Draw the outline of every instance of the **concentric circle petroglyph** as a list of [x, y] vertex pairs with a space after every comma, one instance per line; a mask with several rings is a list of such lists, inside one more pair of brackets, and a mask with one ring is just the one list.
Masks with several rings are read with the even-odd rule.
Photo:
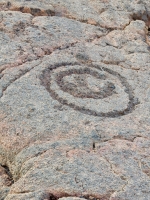
[[58, 101], [62, 104], [66, 105], [72, 108], [85, 114], [102, 117], [116, 117], [124, 115], [131, 113], [134, 109], [136, 104], [138, 103], [134, 96], [132, 88], [127, 81], [126, 78], [117, 72], [111, 69], [103, 67], [96, 65], [82, 65], [78, 63], [74, 64], [68, 64], [60, 64], [56, 66], [52, 66], [47, 69], [43, 73], [41, 80], [42, 85], [44, 85], [49, 92], [52, 98]]

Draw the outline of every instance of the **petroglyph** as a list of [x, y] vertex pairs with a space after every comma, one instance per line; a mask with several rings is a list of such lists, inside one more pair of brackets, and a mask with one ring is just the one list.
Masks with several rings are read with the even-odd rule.
[[[50, 68], [44, 71], [41, 77], [41, 82], [49, 92], [51, 96], [62, 104], [66, 105], [85, 114], [97, 116], [102, 117], [116, 117], [124, 115], [130, 113], [138, 103], [137, 99], [134, 96], [133, 91], [131, 87], [128, 83], [125, 77], [114, 71], [108, 68], [103, 67], [96, 65], [87, 66], [77, 65], [71, 66], [67, 65], [60, 65], [58, 69], [55, 67]], [[126, 93], [126, 98], [122, 99], [123, 94]], [[111, 110], [114, 105], [114, 110]], [[116, 104], [117, 106], [116, 110], [115, 108]]]
[[150, 145], [150, 53], [150, 3], [146, 0], [140, 1], [100, 0], [78, 0], [74, 1], [66, 0], [35, 0], [31, 1], [23, 0], [1, 0], [0, 5], [0, 127], [0, 174], [0, 199], [11, 200], [24, 200], [28, 199], [39, 200], [57, 200], [63, 196], [62, 200], [79, 200], [83, 199], [92, 200], [150, 200], [150, 167], [149, 163]]

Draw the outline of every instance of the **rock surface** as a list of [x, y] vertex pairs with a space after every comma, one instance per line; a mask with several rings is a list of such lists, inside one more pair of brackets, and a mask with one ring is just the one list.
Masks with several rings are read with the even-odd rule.
[[9, 1], [1, 0], [0, 5], [0, 127], [0, 200], [24, 200], [28, 199], [35, 200], [80, 200], [84, 199], [93, 200], [150, 200], [150, 195], [150, 2], [146, 0], [124, 0], [100, 0], [65, 0], [61, 1], [55, 0], [15, 0]]

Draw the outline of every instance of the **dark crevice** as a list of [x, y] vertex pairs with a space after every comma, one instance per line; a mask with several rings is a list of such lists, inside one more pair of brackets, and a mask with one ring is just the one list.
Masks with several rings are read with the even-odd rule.
[[[135, 142], [133, 141], [137, 138], [141, 138], [143, 137], [139, 135], [135, 136], [130, 137], [132, 138], [127, 138], [122, 136], [116, 135], [118, 136], [115, 136], [111, 139], [116, 139], [129, 141], [130, 142]], [[109, 140], [108, 139], [108, 141], [109, 141]]]
[[80, 197], [80, 198], [84, 198], [88, 200], [109, 200], [112, 194], [113, 193], [116, 191], [111, 191], [109, 192], [107, 193], [109, 194], [100, 195], [102, 196], [97, 196], [97, 197], [93, 195], [88, 195], [88, 194]]
[[34, 17], [39, 16], [55, 16], [55, 12], [54, 12], [50, 10], [42, 10], [38, 8], [34, 8], [24, 7], [18, 7], [14, 8], [11, 8], [8, 10], [13, 11], [19, 11], [23, 13], [28, 13], [34, 16]]
[[29, 190], [25, 190], [23, 191], [14, 193], [17, 194], [25, 194], [33, 192]]
[[77, 194], [71, 194], [63, 193], [63, 194], [58, 196], [54, 195], [51, 193], [50, 192], [48, 200], [58, 200], [59, 198], [68, 197], [75, 197], [82, 198], [88, 200], [109, 200], [112, 194], [112, 193], [116, 192], [113, 190], [112, 191], [108, 191], [108, 193], [106, 194], [101, 195], [97, 196], [90, 194], [84, 194], [86, 195], [79, 194], [81, 195]]
[[[105, 28], [107, 27], [103, 26], [97, 22], [95, 20], [94, 24], [89, 22], [89, 20], [87, 19], [77, 19], [76, 17], [72, 16], [72, 14], [68, 12], [69, 11], [65, 9], [67, 8], [61, 7], [54, 5], [53, 6], [54, 9], [44, 9], [27, 6], [21, 6], [10, 3], [12, 2], [7, 2], [7, 5], [6, 3], [0, 4], [0, 5], [2, 8], [2, 10], [19, 11], [23, 13], [28, 13], [32, 15], [33, 17], [40, 16], [52, 16], [63, 17], [74, 20], [81, 22], [81, 23], [90, 24], [94, 26], [99, 26], [103, 28]], [[134, 13], [130, 15], [130, 18], [133, 20], [141, 20], [145, 22], [148, 27], [150, 23], [150, 17], [149, 17], [147, 9], [146, 10], [144, 13]], [[121, 30], [123, 29], [118, 27], [116, 28], [108, 28], [106, 29], [109, 30]]]
[[7, 2], [7, 7], [10, 7], [11, 6], [11, 2]]
[[4, 75], [5, 74], [0, 74], [0, 79], [2, 79]]
[[39, 8], [35, 8], [24, 6], [16, 6], [14, 3], [14, 6], [11, 2], [7, 2], [6, 7], [8, 10], [13, 11], [19, 11], [23, 13], [28, 13], [34, 16], [54, 16], [55, 14], [55, 12], [49, 9], [45, 10]]
[[93, 144], [93, 150], [95, 150], [96, 146], [94, 141]]
[[134, 21], [139, 20], [144, 21], [148, 27], [150, 31], [150, 26], [149, 28], [150, 24], [150, 15], [149, 17], [148, 12], [143, 13], [145, 14], [134, 14], [133, 13], [132, 18]]
[[106, 28], [104, 27], [103, 27], [97, 22], [96, 22], [93, 24], [89, 23], [89, 21], [85, 19], [78, 19], [75, 17], [74, 17], [69, 13], [66, 12], [68, 11], [62, 11], [60, 7], [60, 11], [56, 6], [54, 6], [54, 10], [46, 9], [48, 10], [38, 8], [34, 8], [25, 6], [16, 6], [14, 3], [14, 6], [11, 2], [7, 2], [7, 4], [4, 4], [0, 7], [2, 7], [0, 10], [2, 9], [2, 10], [6, 11], [10, 10], [8, 11], [19, 11], [19, 12], [31, 14], [33, 17], [42, 16], [52, 16], [63, 17], [69, 19], [70, 19], [81, 22], [81, 23], [90, 24], [94, 26], [101, 26], [102, 28]]
[[58, 197], [57, 197], [52, 194], [51, 193], [48, 200], [58, 200]]
[[49, 200], [58, 200], [59, 198], [68, 197], [72, 197], [74, 196], [66, 193], [63, 193], [58, 196], [55, 195], [51, 193], [47, 196], [49, 196], [48, 199]]
[[148, 169], [144, 169], [142, 170], [144, 174], [145, 173], [149, 178], [150, 176], [150, 168]]
[[0, 165], [2, 167], [5, 169], [5, 173], [7, 174], [9, 178], [10, 184], [11, 185], [14, 183], [13, 176], [8, 166], [6, 165]]

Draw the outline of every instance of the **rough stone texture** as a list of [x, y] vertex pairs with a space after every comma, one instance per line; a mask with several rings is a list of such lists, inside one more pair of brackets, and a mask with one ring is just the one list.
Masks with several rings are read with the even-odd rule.
[[84, 198], [74, 197], [65, 197], [61, 198], [58, 199], [62, 200], [84, 200]]
[[28, 199], [35, 200], [80, 200], [84, 199], [93, 200], [150, 200], [150, 194], [150, 2], [146, 0], [127, 0], [123, 1], [119, 0], [78, 0], [74, 1], [66, 0], [61, 1], [55, 0], [13, 0], [9, 2], [5, 0], [1, 0], [0, 5], [0, 127], [0, 199], [11, 200], [24, 200]]
[[0, 189], [1, 187], [0, 192], [0, 199], [4, 199], [7, 195], [7, 194], [9, 191], [9, 186], [13, 183], [11, 174], [10, 173], [7, 167], [5, 166], [1, 167], [3, 166], [0, 166]]

